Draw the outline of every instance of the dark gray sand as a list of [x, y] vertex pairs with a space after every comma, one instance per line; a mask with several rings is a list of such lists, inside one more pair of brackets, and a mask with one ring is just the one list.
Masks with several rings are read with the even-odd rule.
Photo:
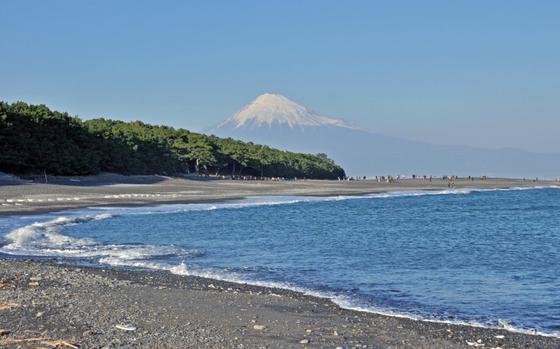
[[284, 290], [229, 283], [204, 278], [179, 276], [162, 272], [110, 270], [61, 265], [46, 261], [37, 261], [5, 259], [0, 261], [0, 347], [15, 348], [66, 348], [334, 348], [560, 348], [560, 339], [515, 333], [499, 330], [416, 321], [342, 309], [330, 301]]
[[[0, 183], [0, 215], [28, 214], [91, 206], [108, 205], [137, 205], [213, 201], [263, 195], [314, 195], [318, 196], [341, 195], [356, 195], [388, 191], [448, 189], [448, 181], [440, 179], [428, 180], [403, 180], [393, 183], [379, 183], [373, 180], [355, 181], [300, 180], [296, 181], [248, 181], [234, 180], [188, 179], [157, 176], [122, 176], [109, 174], [99, 176], [64, 178], [49, 178], [49, 184], [33, 183], [12, 184], [8, 183]], [[455, 188], [497, 188], [560, 185], [560, 183], [553, 181], [539, 181], [514, 179], [462, 180], [454, 181]]]
[[[15, 348], [335, 348], [560, 348], [560, 339], [472, 327], [423, 322], [341, 309], [329, 300], [316, 298], [289, 291], [228, 283], [203, 278], [178, 276], [163, 272], [108, 270], [62, 266], [47, 262], [0, 259], [0, 347]], [[28, 214], [99, 205], [145, 205], [225, 200], [257, 195], [355, 195], [387, 191], [447, 189], [448, 182], [443, 180], [402, 180], [397, 183], [378, 183], [374, 181], [290, 181], [276, 182], [184, 179], [155, 176], [125, 176], [105, 175], [96, 177], [50, 178], [49, 184], [29, 183], [0, 183], [0, 215]], [[455, 188], [500, 188], [560, 184], [552, 181], [527, 181], [511, 179], [455, 180]], [[127, 326], [135, 329], [127, 332]]]

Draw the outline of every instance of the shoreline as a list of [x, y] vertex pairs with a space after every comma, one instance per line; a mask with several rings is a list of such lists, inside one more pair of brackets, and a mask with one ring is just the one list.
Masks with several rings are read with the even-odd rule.
[[236, 285], [240, 287], [252, 287], [265, 290], [270, 290], [297, 294], [300, 296], [322, 301], [329, 302], [343, 310], [412, 321], [427, 322], [442, 325], [461, 326], [477, 328], [489, 330], [502, 331], [517, 334], [540, 337], [552, 338], [560, 340], [560, 335], [542, 332], [535, 330], [526, 329], [514, 327], [504, 327], [484, 325], [480, 323], [457, 320], [446, 320], [423, 318], [411, 314], [401, 313], [393, 313], [389, 311], [367, 309], [350, 305], [346, 306], [337, 302], [335, 298], [319, 291], [314, 291], [296, 286], [284, 285], [273, 282], [250, 281], [230, 279], [223, 277], [192, 274], [189, 271], [188, 274], [176, 273], [172, 271], [163, 269], [153, 269], [149, 267], [103, 264], [89, 264], [80, 259], [66, 258], [60, 257], [38, 256], [11, 255], [0, 252], [0, 261], [20, 261], [44, 264], [60, 267], [85, 269], [93, 272], [101, 270], [129, 273], [138, 273], [159, 274], [163, 277], [168, 276], [183, 278], [185, 277], [203, 280], [207, 283], [220, 283]]
[[61, 179], [55, 184], [28, 183], [0, 185], [0, 216], [41, 214], [69, 209], [105, 206], [118, 206], [125, 207], [170, 204], [210, 203], [241, 199], [252, 196], [354, 196], [389, 192], [473, 189], [493, 189], [519, 187], [558, 186], [559, 182], [547, 180], [538, 181], [515, 179], [499, 179], [473, 180], [461, 179], [454, 181], [454, 188], [448, 188], [446, 180], [436, 179], [432, 181], [417, 179], [407, 179], [392, 183], [379, 183], [373, 180], [348, 181], [306, 180], [277, 182], [267, 181], [209, 180], [199, 180], [153, 176], [97, 176], [85, 178], [76, 183], [74, 178]]
[[[125, 345], [133, 336], [136, 345], [129, 347], [186, 347], [183, 343], [198, 347], [238, 347], [242, 344], [248, 347], [298, 347], [321, 348], [327, 347], [370, 348], [466, 348], [479, 347], [492, 348], [559, 348], [560, 338], [514, 332], [508, 330], [414, 319], [342, 308], [331, 300], [286, 289], [251, 285], [195, 276], [181, 276], [163, 271], [80, 266], [54, 260], [38, 260], [0, 256], [0, 304], [19, 304], [13, 310], [0, 310], [0, 328], [11, 332], [6, 336], [0, 336], [0, 345], [8, 339], [24, 338], [23, 334], [38, 331], [46, 337], [73, 342], [81, 348], [96, 348], [111, 344]], [[120, 330], [114, 327], [122, 324], [135, 326], [136, 330], [129, 332]], [[206, 337], [192, 336], [192, 324], [196, 323], [195, 329]], [[173, 336], [174, 332], [180, 333], [183, 327], [190, 327], [183, 335]], [[159, 331], [154, 334], [152, 321], [156, 321]], [[86, 318], [77, 318], [71, 315], [77, 312]], [[87, 293], [88, 297], [76, 296]]]
[[[260, 319], [262, 307], [267, 308], [267, 316], [275, 318], [276, 323], [283, 321], [287, 314], [268, 309], [270, 300], [255, 295], [272, 295], [283, 302], [275, 303], [276, 310], [288, 307], [292, 301], [298, 303], [300, 307], [322, 307], [320, 312], [311, 311], [304, 319], [299, 312], [289, 312], [289, 317], [298, 319], [296, 325], [281, 325], [282, 332], [270, 338], [261, 338], [266, 330], [255, 330], [251, 322], [240, 327], [242, 335], [249, 335], [248, 338], [233, 337], [236, 341], [213, 343], [219, 347], [239, 347], [238, 343], [245, 343], [250, 347], [344, 347], [362, 347], [355, 343], [366, 343], [367, 347], [422, 348], [472, 348], [484, 343], [486, 348], [526, 347], [537, 348], [560, 348], [560, 338], [551, 335], [497, 328], [427, 319], [419, 319], [397, 314], [385, 314], [364, 309], [345, 308], [326, 295], [314, 295], [301, 290], [231, 281], [191, 275], [177, 275], [170, 272], [118, 266], [78, 266], [67, 260], [55, 258], [35, 258], [4, 255], [0, 254], [0, 275], [0, 304], [12, 302], [2, 286], [6, 280], [25, 278], [34, 273], [43, 274], [45, 270], [60, 277], [62, 272], [79, 270], [87, 275], [104, 275], [106, 284], [126, 280], [142, 287], [150, 287], [148, 280], [158, 279], [154, 297], [160, 297], [159, 291], [171, 288], [178, 292], [185, 290], [201, 292], [221, 292], [254, 296], [250, 303], [259, 304], [259, 309], [253, 309], [254, 319]], [[326, 316], [330, 318], [329, 326], [339, 328], [349, 317], [358, 318], [362, 327], [342, 339], [332, 335], [338, 331], [321, 333], [329, 340], [310, 339], [310, 343], [301, 343], [308, 337], [318, 336], [321, 331], [313, 329], [294, 336], [288, 333], [296, 331], [303, 320], [319, 321]], [[365, 195], [404, 191], [417, 191], [450, 190], [445, 187], [411, 185], [375, 187], [375, 183], [365, 183], [370, 186], [349, 187], [353, 193], [322, 191], [317, 194], [309, 192], [291, 195], [308, 196]], [[510, 189], [514, 187], [532, 188], [542, 186], [556, 186], [557, 182], [531, 182], [518, 185], [522, 181], [502, 180], [490, 180], [485, 187], [468, 186], [464, 182], [452, 189], [458, 190], [463, 189]], [[115, 202], [111, 206], [150, 206], [168, 204], [225, 202], [246, 197], [229, 195], [224, 198], [211, 198], [182, 201], [182, 197], [169, 202], [161, 200], [137, 202]], [[25, 310], [20, 310], [19, 326], [24, 329], [23, 320], [43, 327], [55, 337], [69, 330], [39, 323]], [[231, 296], [225, 304], [219, 298], [217, 305], [208, 300], [207, 311], [213, 312], [216, 308], [239, 307], [244, 303], [243, 297]], [[46, 207], [44, 212], [39, 208], [20, 212], [27, 215], [88, 207], [93, 205], [81, 206], [71, 203], [65, 206]], [[163, 346], [155, 345], [165, 333], [158, 333], [158, 337], [146, 334], [146, 347], [180, 347], [180, 342], [169, 343]], [[0, 318], [0, 330], [8, 329], [11, 333], [8, 337], [0, 335], [0, 347], [4, 340], [20, 332], [10, 329], [8, 318], [17, 321], [17, 317]], [[181, 301], [185, 295], [176, 294], [172, 300], [162, 300], [159, 307], [168, 308]], [[84, 347], [97, 347], [98, 340], [104, 341], [105, 337], [95, 336], [96, 344], [90, 343], [90, 336], [83, 336]], [[224, 334], [232, 330], [230, 322], [215, 324]], [[403, 343], [393, 336], [394, 330], [406, 338]], [[68, 280], [69, 287], [81, 290], [81, 285], [74, 285], [72, 280]], [[290, 195], [293, 191], [288, 187], [278, 194]], [[34, 291], [37, 287], [28, 287], [35, 281], [31, 281], [23, 290]], [[67, 303], [67, 306], [80, 308], [88, 305]], [[112, 342], [115, 328], [110, 328], [110, 336], [106, 339]], [[272, 196], [266, 191], [257, 191], [258, 196]], [[104, 308], [113, 301], [107, 299], [99, 305]], [[191, 346], [204, 347], [203, 342], [195, 341]], [[59, 291], [48, 288], [44, 293], [48, 295]], [[80, 333], [74, 332], [72, 338], [79, 342]], [[107, 328], [108, 323], [100, 323], [96, 326]], [[98, 293], [94, 292], [89, 295], [97, 299]], [[0, 212], [0, 216], [14, 215]], [[67, 319], [60, 319], [56, 322], [64, 323]], [[374, 191], [361, 192], [374, 187]], [[100, 202], [98, 206], [109, 206]], [[186, 315], [177, 313], [178, 318]], [[31, 328], [22, 331], [36, 331]], [[134, 305], [128, 304], [123, 310]], [[208, 315], [197, 314], [203, 318]], [[109, 286], [109, 295], [113, 288]], [[198, 300], [204, 302], [204, 296]], [[5, 313], [0, 309], [0, 316]]]
[[[350, 305], [346, 306], [337, 302], [335, 298], [321, 292], [281, 283], [260, 281], [250, 281], [230, 279], [226, 277], [210, 276], [204, 276], [190, 273], [186, 274], [174, 273], [173, 271], [161, 269], [152, 269], [148, 267], [104, 264], [90, 265], [71, 264], [71, 261], [62, 259], [59, 265], [68, 267], [77, 266], [89, 269], [108, 269], [118, 271], [133, 272], [149, 272], [166, 274], [182, 277], [192, 277], [204, 280], [207, 282], [221, 282], [240, 286], [261, 288], [267, 290], [280, 290], [283, 292], [291, 292], [306, 297], [310, 297], [313, 299], [318, 299], [332, 303], [341, 309], [356, 312], [365, 313], [394, 318], [404, 319], [414, 321], [427, 322], [445, 325], [462, 326], [487, 329], [492, 330], [503, 330], [512, 333], [541, 337], [547, 337], [560, 339], [560, 335], [551, 334], [532, 330], [513, 327], [508, 327], [490, 326], [479, 323], [463, 321], [432, 319], [423, 318], [409, 314], [403, 313], [392, 313], [389, 311], [367, 309]], [[39, 257], [37, 260], [49, 263], [54, 257]], [[30, 256], [15, 256], [16, 259], [27, 260], [36, 260]], [[9, 259], [13, 256], [0, 254], [0, 259]]]

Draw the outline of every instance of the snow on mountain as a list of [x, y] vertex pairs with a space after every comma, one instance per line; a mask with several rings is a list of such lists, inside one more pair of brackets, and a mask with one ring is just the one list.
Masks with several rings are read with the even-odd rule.
[[455, 146], [437, 145], [388, 136], [364, 130], [350, 125], [343, 120], [322, 116], [278, 94], [263, 94], [216, 127], [206, 130], [207, 133], [253, 142], [291, 151], [311, 153], [325, 153], [343, 167], [349, 175], [408, 175], [412, 174], [478, 176], [534, 177], [557, 178], [560, 174], [560, 154], [537, 154], [514, 149], [487, 149], [465, 146]]
[[302, 106], [279, 94], [274, 94], [266, 93], [259, 96], [254, 100], [224, 122], [218, 125], [216, 129], [225, 128], [232, 128], [236, 129], [243, 128], [249, 128], [253, 129], [265, 126], [272, 127], [275, 125], [284, 125], [290, 128], [298, 127], [301, 128], [308, 127], [331, 126], [353, 128], [342, 120], [322, 116]]

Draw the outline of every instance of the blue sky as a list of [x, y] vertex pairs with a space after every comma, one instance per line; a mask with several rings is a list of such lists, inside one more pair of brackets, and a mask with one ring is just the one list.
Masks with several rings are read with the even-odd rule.
[[499, 147], [513, 147], [551, 153], [560, 147], [560, 1], [245, 1], [21, 1], [2, 2], [0, 28], [0, 99], [45, 104], [86, 118], [100, 116], [165, 124], [199, 130], [217, 123], [263, 92], [280, 93], [325, 115], [344, 118], [377, 132], [436, 143]]

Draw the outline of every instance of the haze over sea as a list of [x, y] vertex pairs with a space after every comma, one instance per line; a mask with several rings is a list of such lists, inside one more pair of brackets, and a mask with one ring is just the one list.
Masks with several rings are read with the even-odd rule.
[[483, 190], [467, 189], [386, 193], [355, 197], [255, 197], [219, 203], [183, 204], [129, 208], [91, 208], [32, 216], [0, 217], [0, 235], [4, 239], [0, 252], [12, 255], [54, 257], [67, 261], [117, 267], [137, 267], [294, 289], [334, 299], [341, 306], [423, 319], [466, 323], [560, 336], [560, 205], [560, 189], [556, 187]]

